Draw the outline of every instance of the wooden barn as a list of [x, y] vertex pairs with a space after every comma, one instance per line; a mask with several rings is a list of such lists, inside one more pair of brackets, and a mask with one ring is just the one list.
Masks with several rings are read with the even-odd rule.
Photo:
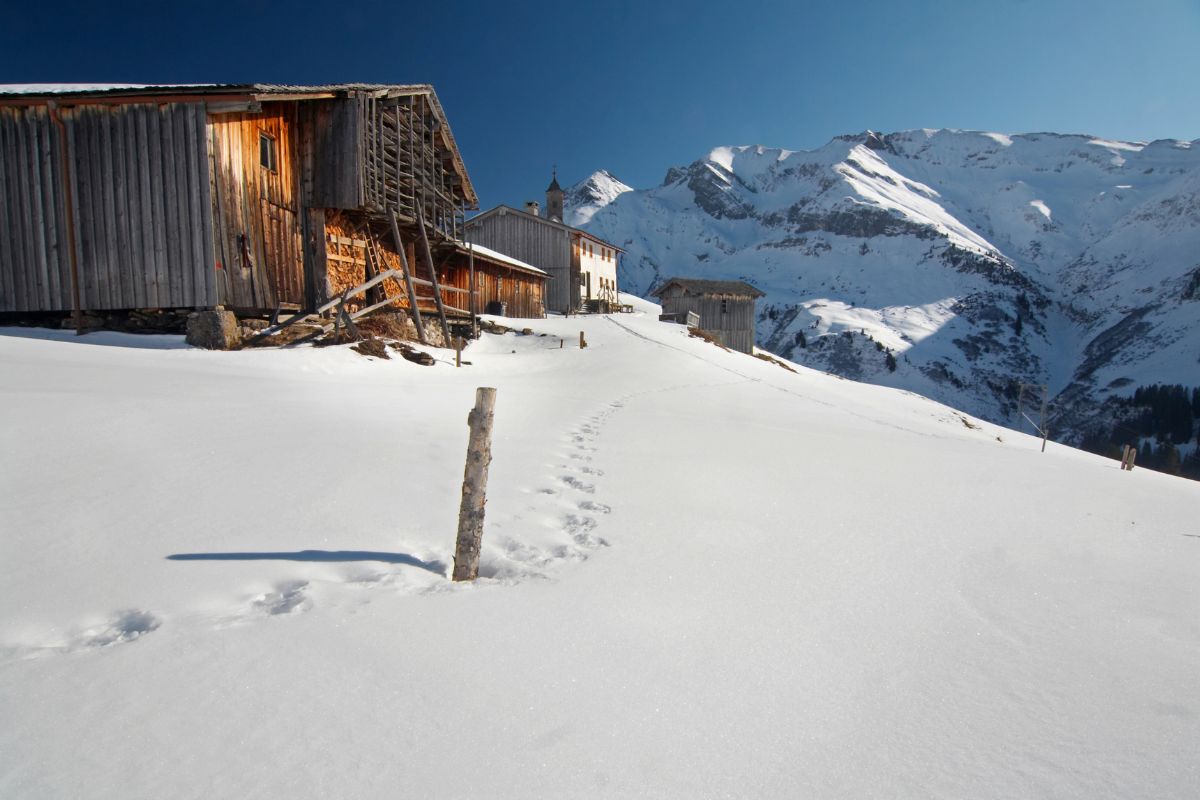
[[319, 309], [378, 275], [375, 285], [345, 299], [349, 308], [392, 307], [411, 313], [420, 332], [427, 327], [448, 335], [447, 318], [470, 316], [469, 286], [441, 285], [439, 277], [462, 257], [465, 212], [478, 201], [441, 105], [432, 86], [348, 84], [318, 86], [240, 85], [82, 87], [67, 85], [0, 87], [0, 299], [0, 313], [18, 314], [123, 310], [228, 308], [244, 314]]
[[651, 292], [660, 299], [664, 315], [675, 315], [685, 318], [689, 311], [698, 315], [700, 328], [716, 336], [722, 344], [731, 349], [752, 354], [755, 342], [756, 299], [765, 295], [760, 290], [743, 281], [706, 280], [674, 277], [667, 280]]

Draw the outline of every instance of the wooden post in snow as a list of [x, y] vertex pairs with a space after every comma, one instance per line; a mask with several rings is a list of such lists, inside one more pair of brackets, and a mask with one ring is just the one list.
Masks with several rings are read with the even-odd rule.
[[469, 286], [469, 307], [471, 319], [472, 331], [472, 338], [479, 339], [478, 320], [478, 311], [476, 299], [476, 276], [474, 256], [473, 243], [468, 242]]
[[584, 332], [580, 330], [579, 339], [579, 348], [582, 349], [586, 348], [587, 344], [585, 340]]
[[461, 366], [461, 355], [463, 342], [462, 337], [455, 337], [454, 341], [456, 368]]
[[491, 439], [496, 398], [496, 388], [478, 387], [475, 405], [468, 417], [470, 432], [464, 475], [452, 579], [456, 581], [470, 581], [478, 578], [478, 567], [483, 529], [488, 469], [491, 459]]
[[1122, 470], [1132, 471], [1134, 467], [1134, 463], [1137, 453], [1137, 448], [1130, 445], [1125, 445], [1122, 452], [1121, 467]]

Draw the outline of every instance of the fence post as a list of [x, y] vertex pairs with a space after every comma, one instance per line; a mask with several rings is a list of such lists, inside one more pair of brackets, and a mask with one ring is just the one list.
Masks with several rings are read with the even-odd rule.
[[496, 389], [489, 387], [477, 387], [475, 406], [468, 416], [470, 432], [464, 475], [452, 579], [456, 581], [470, 581], [477, 578], [483, 528], [488, 470], [491, 459], [491, 439], [496, 398]]
[[586, 348], [587, 344], [585, 340], [584, 332], [580, 330], [579, 339], [579, 348], [582, 349]]
[[461, 354], [463, 341], [461, 337], [455, 337], [454, 343], [455, 349], [455, 353], [456, 367], [461, 367]]

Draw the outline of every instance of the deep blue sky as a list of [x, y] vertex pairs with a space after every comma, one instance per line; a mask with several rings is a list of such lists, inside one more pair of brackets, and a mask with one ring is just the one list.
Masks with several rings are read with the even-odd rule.
[[432, 82], [440, 95], [484, 206], [540, 198], [555, 162], [564, 186], [603, 166], [639, 189], [659, 182], [669, 165], [688, 163], [722, 144], [760, 144], [798, 149], [817, 147], [841, 133], [926, 127], [976, 128], [1006, 132], [1042, 131], [1079, 132], [1124, 139], [1200, 138], [1200, 2], [1196, 0], [989, 0], [844, 0], [840, 2], [530, 2], [312, 3], [224, 2], [86, 3], [7, 1], [0, 27], [0, 82]]

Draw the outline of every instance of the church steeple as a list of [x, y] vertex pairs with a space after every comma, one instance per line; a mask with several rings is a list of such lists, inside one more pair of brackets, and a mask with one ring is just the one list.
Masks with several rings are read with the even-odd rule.
[[556, 221], [562, 222], [564, 215], [564, 193], [557, 180], [557, 171], [555, 166], [553, 173], [552, 180], [546, 191], [546, 218]]

